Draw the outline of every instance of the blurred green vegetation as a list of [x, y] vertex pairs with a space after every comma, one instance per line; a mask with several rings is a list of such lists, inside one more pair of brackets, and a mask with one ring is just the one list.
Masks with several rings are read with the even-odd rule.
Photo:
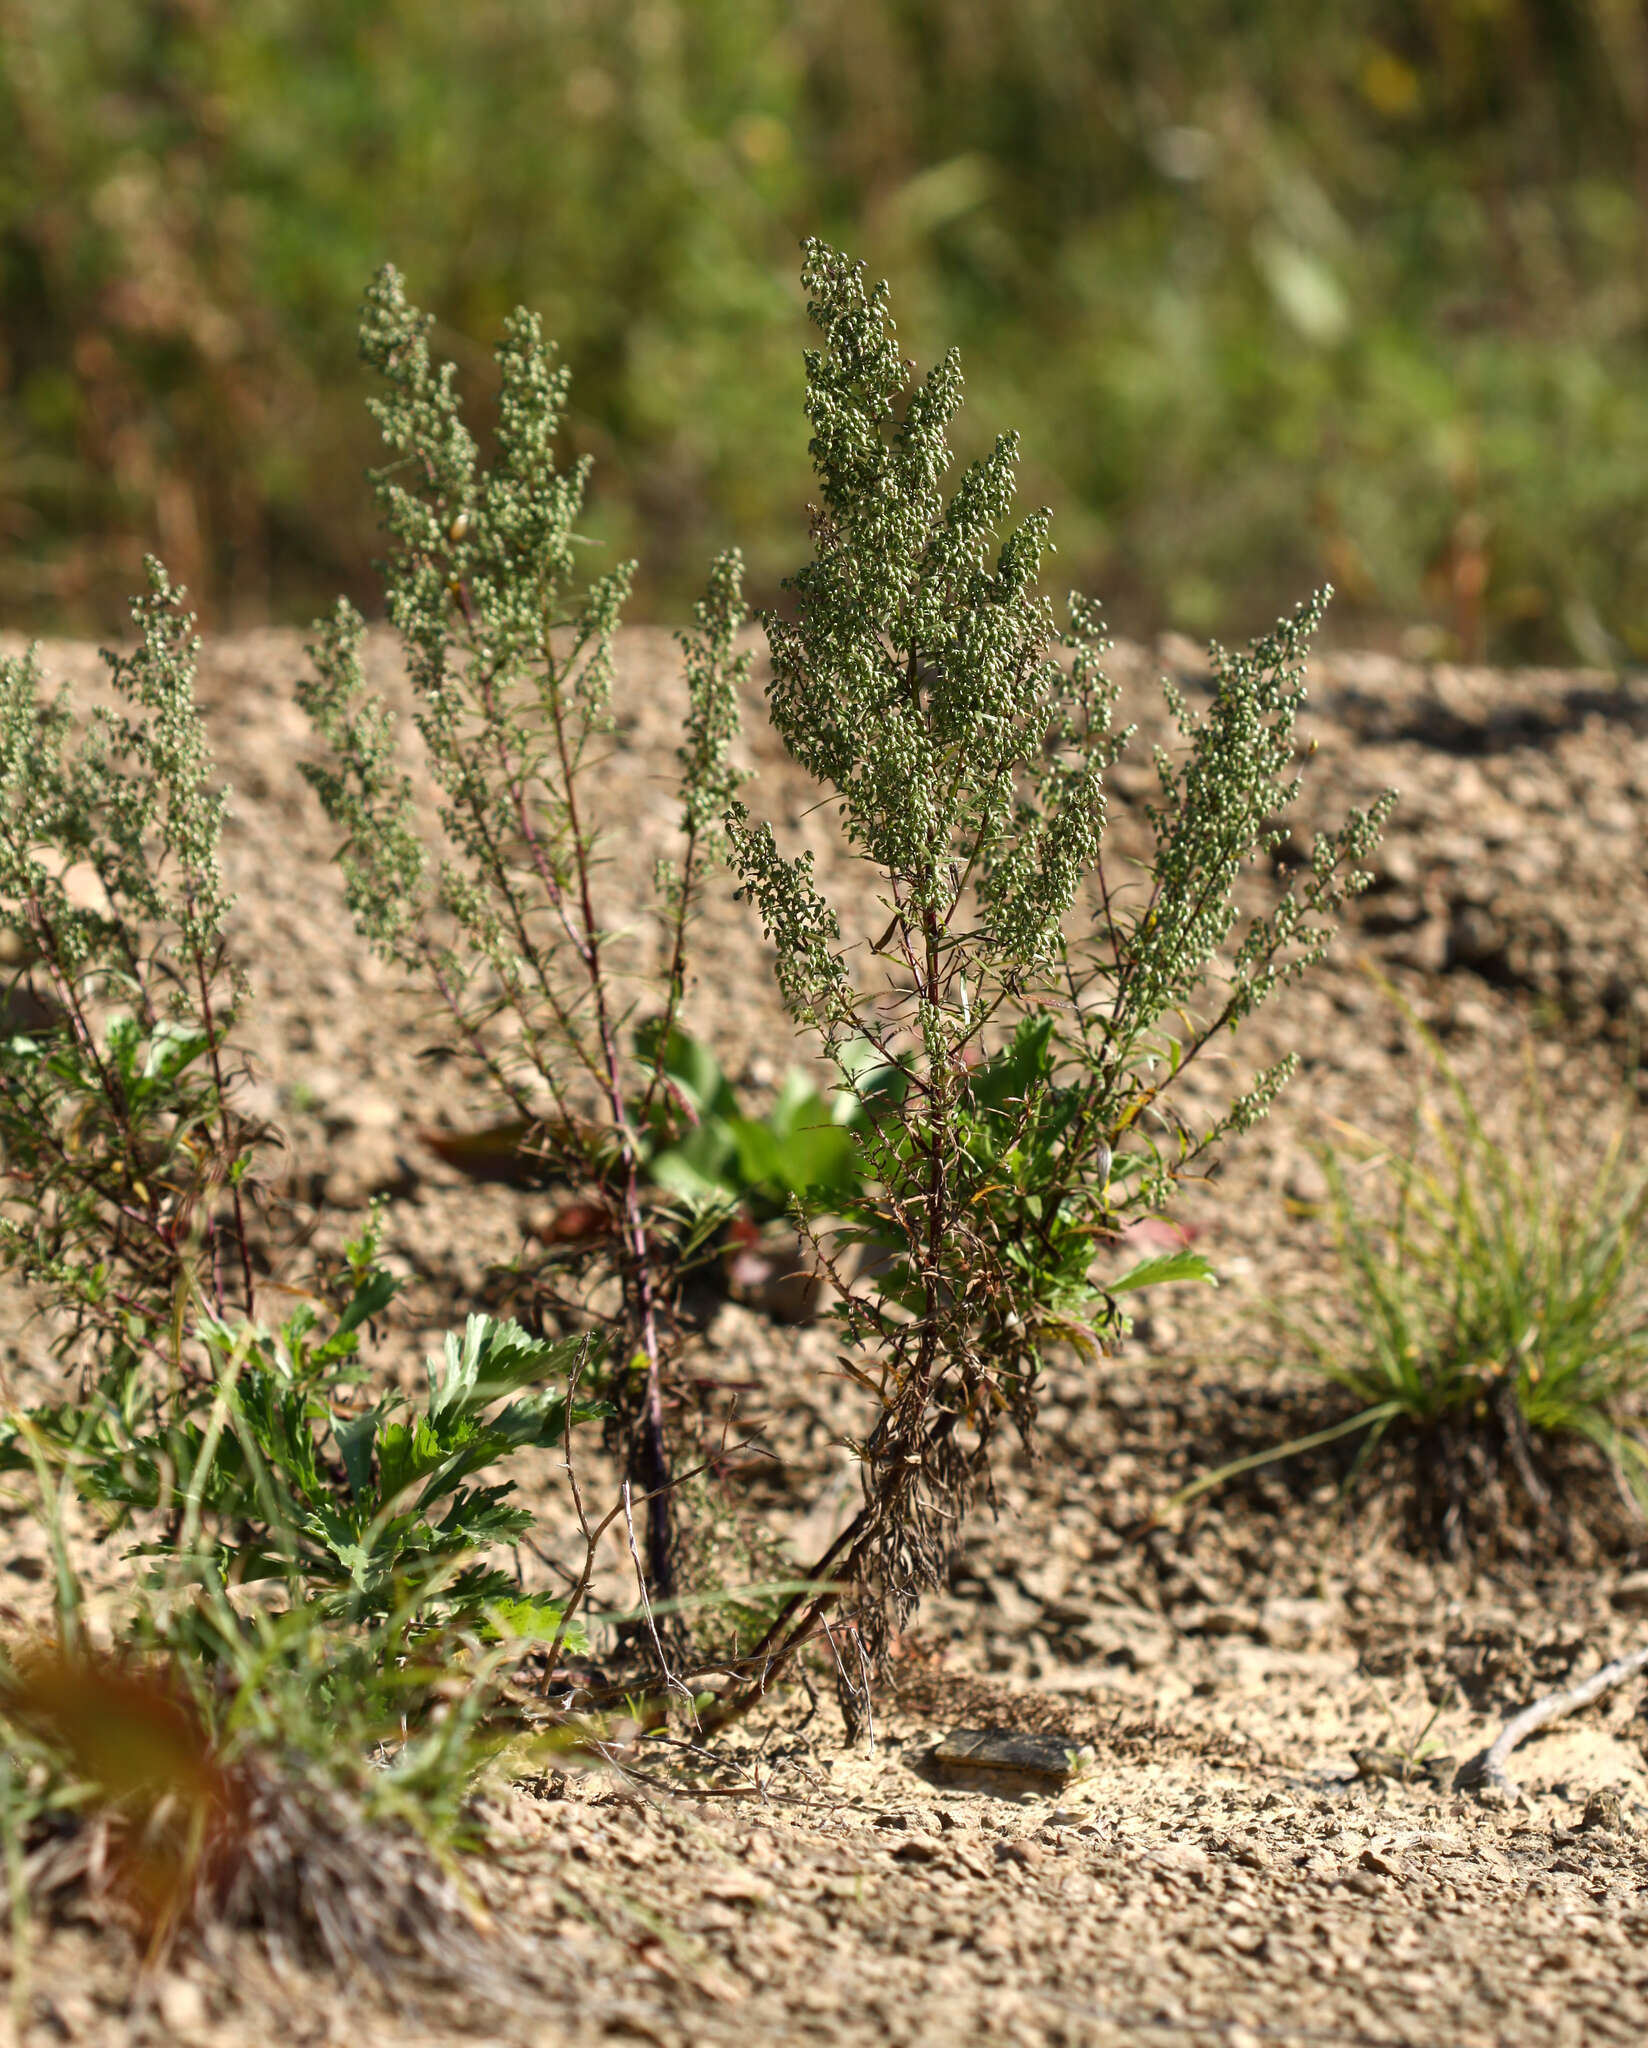
[[220, 620], [306, 619], [340, 587], [370, 600], [375, 537], [360, 474], [373, 452], [353, 334], [364, 281], [388, 257], [432, 307], [481, 417], [490, 391], [490, 344], [512, 303], [538, 307], [574, 369], [572, 438], [596, 457], [591, 534], [644, 560], [638, 615], [680, 612], [717, 546], [740, 542], [759, 598], [802, 553], [809, 478], [802, 418], [797, 238], [822, 232], [890, 276], [911, 354], [962, 344], [975, 448], [1008, 423], [1025, 433], [1027, 490], [1056, 508], [1061, 578], [1093, 589], [1120, 630], [1242, 634], [1320, 578], [1337, 583], [1336, 635], [1500, 657], [1648, 661], [1648, 23], [1639, 0], [549, 0], [0, 0], [0, 622], [77, 629], [120, 619], [144, 547], [156, 547]]

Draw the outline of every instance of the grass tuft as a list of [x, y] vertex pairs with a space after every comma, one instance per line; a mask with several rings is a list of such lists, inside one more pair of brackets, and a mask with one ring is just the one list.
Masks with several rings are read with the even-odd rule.
[[1384, 1456], [1409, 1461], [1422, 1528], [1447, 1554], [1457, 1556], [1518, 1512], [1542, 1522], [1573, 1515], [1560, 1448], [1577, 1440], [1601, 1453], [1635, 1515], [1648, 1514], [1648, 1290], [1642, 1254], [1648, 1223], [1648, 1172], [1633, 1114], [1622, 1108], [1612, 1131], [1583, 1155], [1553, 1139], [1548, 1107], [1531, 1059], [1505, 1141], [1494, 1138], [1438, 1041], [1408, 1015], [1442, 1099], [1420, 1100], [1409, 1143], [1396, 1149], [1344, 1125], [1344, 1145], [1319, 1147], [1337, 1256], [1338, 1287], [1301, 1316], [1277, 1315], [1295, 1363], [1349, 1395], [1353, 1412], [1316, 1431], [1208, 1474], [1178, 1498], [1185, 1501], [1237, 1473], [1341, 1439], [1361, 1436], [1347, 1487]]

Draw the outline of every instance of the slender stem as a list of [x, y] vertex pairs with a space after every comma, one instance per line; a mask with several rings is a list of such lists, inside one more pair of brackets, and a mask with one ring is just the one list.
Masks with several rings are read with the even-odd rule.
[[[940, 1342], [939, 1321], [942, 1299], [940, 1274], [947, 1214], [944, 1150], [950, 1111], [950, 1088], [941, 1084], [928, 1099], [926, 1119], [929, 1151], [927, 1185], [927, 1240], [923, 1276], [923, 1311], [917, 1370], [919, 1393], [923, 1404], [936, 1370]], [[937, 913], [929, 907], [925, 915], [927, 999], [936, 1010], [939, 1003], [939, 930]]]
[[[466, 759], [459, 794], [485, 858], [488, 871], [505, 907], [523, 959], [532, 964], [540, 991], [566, 1044], [599, 1082], [599, 1070], [587, 1055], [582, 1035], [543, 967], [541, 949], [532, 939], [507, 860], [493, 832], [481, 800], [479, 771], [472, 772]], [[515, 819], [529, 850], [534, 872], [579, 957], [583, 950], [567, 916], [561, 884], [542, 847], [532, 819], [525, 780], [509, 756], [491, 676], [485, 672], [475, 683], [488, 731], [493, 736], [495, 753], [508, 790]], [[535, 1059], [538, 1072], [556, 1094], [557, 1106], [565, 1110], [545, 1062]]]
[[[191, 939], [203, 1023], [206, 1031], [218, 1119], [219, 1136], [226, 1162], [234, 1150], [227, 1100], [227, 1085], [222, 1064], [220, 1038], [211, 996], [211, 980], [202, 948]], [[231, 1168], [229, 1175], [237, 1243], [248, 1321], [256, 1321], [256, 1296], [241, 1185]], [[218, 1292], [218, 1307], [221, 1314], [222, 1302], [217, 1258], [214, 1244], [214, 1287]]]
[[[417, 948], [423, 964], [455, 1024], [469, 1042], [471, 1050], [523, 1119], [533, 1121], [534, 1111], [530, 1097], [510, 1076], [464, 1008], [460, 994], [452, 985], [441, 964], [438, 950], [428, 935], [419, 933]], [[558, 1091], [556, 1099], [558, 1109], [562, 1108]]]
[[125, 1102], [98, 1049], [74, 979], [63, 963], [60, 940], [55, 926], [37, 892], [31, 888], [29, 899], [30, 924], [44, 951], [55, 994], [81, 1049], [92, 1060], [101, 1087], [119, 1127], [125, 1129]]
[[[850, 1582], [863, 1542], [870, 1533], [871, 1511], [865, 1506], [831, 1544], [808, 1574], [808, 1587], [790, 1598], [756, 1646], [738, 1662], [760, 1667], [756, 1677], [708, 1710], [702, 1717], [703, 1733], [711, 1734], [748, 1711], [783, 1672], [819, 1620], [839, 1600], [841, 1586]], [[845, 1553], [848, 1565], [837, 1583], [818, 1587]]]
[[609, 1009], [601, 952], [601, 935], [593, 907], [588, 842], [579, 814], [573, 762], [569, 750], [560, 689], [552, 686], [547, 695], [572, 846], [584, 940], [583, 957], [592, 993], [598, 1038], [605, 1066], [605, 1089], [610, 1118], [623, 1150], [624, 1170], [620, 1193], [626, 1280], [647, 1372], [641, 1411], [641, 1477], [651, 1497], [647, 1521], [647, 1570], [659, 1598], [673, 1598], [673, 1535], [662, 1399], [662, 1356], [651, 1260], [640, 1196], [640, 1150], [624, 1094], [622, 1064]]
[[644, 1122], [649, 1116], [663, 1080], [664, 1066], [669, 1041], [684, 997], [686, 945], [690, 900], [698, 864], [696, 826], [689, 826], [673, 929], [671, 956], [667, 974], [666, 1004], [658, 1030], [658, 1054], [638, 1112]]

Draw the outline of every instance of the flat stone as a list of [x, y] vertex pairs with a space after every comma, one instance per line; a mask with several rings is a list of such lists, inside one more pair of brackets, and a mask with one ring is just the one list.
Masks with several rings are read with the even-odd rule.
[[964, 1728], [951, 1731], [933, 1751], [930, 1759], [936, 1773], [947, 1782], [966, 1782], [982, 1789], [1055, 1792], [1066, 1786], [1091, 1762], [1091, 1751], [1058, 1737], [1009, 1730]]

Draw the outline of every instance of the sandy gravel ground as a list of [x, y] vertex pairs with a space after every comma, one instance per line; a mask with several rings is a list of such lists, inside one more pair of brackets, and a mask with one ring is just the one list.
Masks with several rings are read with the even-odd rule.
[[[1637, 2042], [1648, 2037], [1648, 1771], [1640, 1681], [1518, 1754], [1526, 1804], [1497, 1811], [1431, 1777], [1399, 1783], [1375, 1752], [1471, 1754], [1525, 1700], [1641, 1640], [1648, 1626], [1648, 1543], [1594, 1476], [1575, 1468], [1580, 1517], [1563, 1535], [1522, 1530], [1470, 1569], [1425, 1559], [1405, 1539], [1401, 1501], [1361, 1496], [1342, 1514], [1331, 1457], [1267, 1470], [1148, 1527], [1148, 1513], [1195, 1473], [1304, 1425], [1303, 1384], [1278, 1372], [1263, 1304], [1331, 1298], [1332, 1264], [1312, 1143], [1342, 1118], [1390, 1136], [1404, 1129], [1418, 1074], [1411, 1035], [1358, 963], [1372, 958], [1438, 1033], [1477, 1097], [1501, 1113], [1531, 1047], [1564, 1148], [1582, 1165], [1635, 1069], [1634, 1035], [1648, 1013], [1648, 689], [1596, 676], [1409, 670], [1383, 658], [1338, 656], [1314, 680], [1306, 827], [1394, 783], [1403, 796], [1377, 875], [1329, 966], [1239, 1043], [1236, 1074], [1297, 1046], [1305, 1067], [1289, 1098], [1184, 1208], [1226, 1284], [1159, 1298], [1120, 1361], [1052, 1374], [1042, 1460], [1016, 1462], [884, 1688], [873, 1747], [847, 1750], [832, 1706], [787, 1694], [694, 1776], [535, 1773], [488, 1790], [498, 1850], [468, 1874], [496, 1927], [495, 2000], [402, 1982], [275, 1978], [249, 1937], [182, 1959], [134, 1999], [130, 1940], [90, 1906], [37, 1927], [10, 2021], [21, 2042], [350, 2043], [701, 2041], [1452, 2044]], [[241, 948], [252, 972], [262, 1105], [289, 1134], [282, 1169], [296, 1224], [320, 1248], [337, 1244], [368, 1195], [389, 1194], [388, 1250], [409, 1284], [378, 1364], [398, 1373], [497, 1283], [544, 1198], [463, 1184], [416, 1141], [421, 1125], [467, 1126], [485, 1107], [456, 1068], [419, 1059], [431, 1020], [358, 945], [344, 915], [325, 823], [296, 770], [308, 737], [289, 697], [302, 637], [268, 632], [210, 649], [201, 684], [237, 810], [226, 849]], [[853, 1472], [833, 1440], [852, 1419], [822, 1326], [789, 1330], [732, 1301], [706, 1319], [694, 1368], [782, 1451], [751, 1495], [773, 1539], [807, 1555], [852, 1498]], [[607, 882], [621, 922], [674, 831], [669, 765], [680, 686], [669, 637], [636, 631], [622, 647], [623, 744], [603, 775], [621, 829]], [[771, 1087], [793, 1055], [746, 913], [724, 897], [704, 925], [691, 1016], [747, 1089]], [[1051, 1730], [1092, 1748], [1091, 1767], [1063, 1792], [1014, 1798], [935, 1782], [928, 1752], [955, 1725]], [[751, 709], [754, 805], [841, 880], [845, 861]], [[0, 1542], [0, 1600], [16, 1625], [38, 1609], [45, 1563], [39, 1527], [14, 1511]], [[1153, 738], [1151, 677], [1165, 665], [1197, 689], [1192, 651], [1118, 649], [1115, 667]], [[9, 1315], [0, 1355], [17, 1398], [33, 1398], [48, 1376], [37, 1334]], [[1136, 805], [1149, 783], [1145, 753], [1118, 777], [1118, 841], [1142, 845]], [[98, 687], [92, 649], [49, 646], [46, 661], [86, 692]], [[541, 1474], [545, 1544], [566, 1550], [573, 1533], [549, 1472]], [[87, 1549], [88, 1580], [107, 1590], [118, 1562]], [[383, 686], [398, 689], [392, 647], [376, 643]], [[623, 1598], [616, 1552], [602, 1585]]]

